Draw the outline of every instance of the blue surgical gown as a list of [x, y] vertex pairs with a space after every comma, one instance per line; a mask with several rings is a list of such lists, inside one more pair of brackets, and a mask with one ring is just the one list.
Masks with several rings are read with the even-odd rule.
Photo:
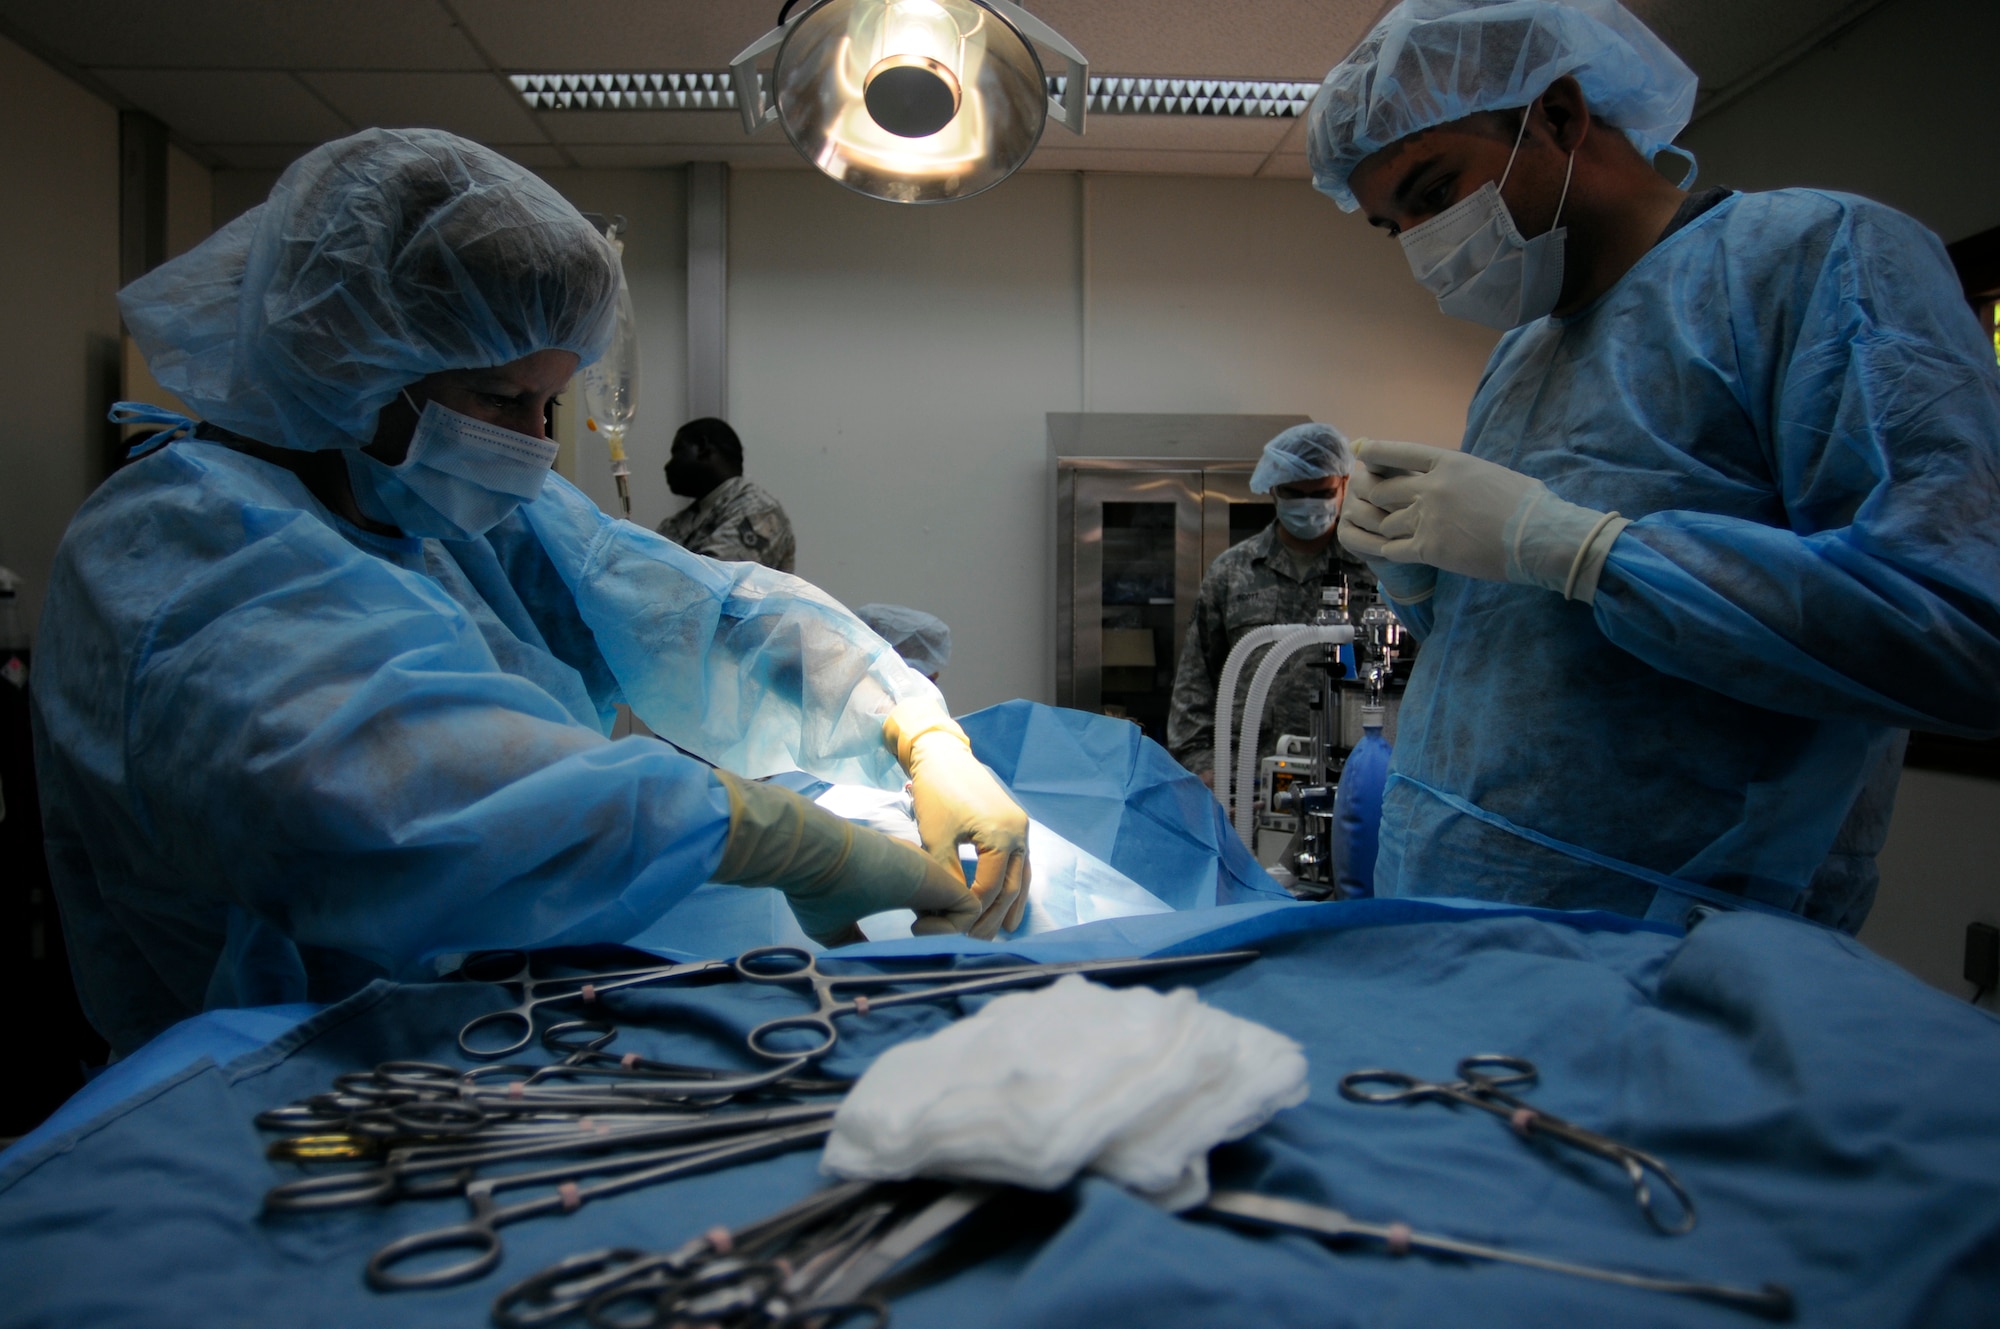
[[180, 442], [115, 474], [81, 509], [59, 549], [38, 643], [33, 696], [47, 848], [80, 992], [88, 1015], [119, 1052], [204, 1007], [336, 998], [375, 976], [424, 977], [431, 957], [479, 949], [625, 940], [707, 878], [727, 838], [728, 800], [707, 766], [656, 740], [607, 738], [620, 701], [678, 746], [750, 777], [796, 768], [833, 780], [899, 787], [904, 776], [881, 741], [881, 719], [898, 700], [937, 693], [838, 603], [784, 573], [702, 559], [631, 523], [612, 521], [560, 477], [486, 536], [468, 542], [380, 538], [331, 515], [291, 472], [214, 442]]
[[1857, 930], [1870, 905], [1905, 729], [1985, 736], [2000, 731], [2000, 376], [1937, 238], [1907, 217], [1861, 198], [1808, 190], [1733, 195], [1662, 241], [1589, 309], [1514, 330], [1497, 346], [1470, 409], [1464, 450], [1543, 480], [1562, 499], [1635, 519], [1613, 546], [1593, 607], [1536, 589], [1439, 573], [1434, 600], [1403, 612], [1425, 641], [1405, 700], [1384, 814], [1376, 884], [1384, 894], [1454, 894], [1540, 905], [1657, 913], [1655, 873]]

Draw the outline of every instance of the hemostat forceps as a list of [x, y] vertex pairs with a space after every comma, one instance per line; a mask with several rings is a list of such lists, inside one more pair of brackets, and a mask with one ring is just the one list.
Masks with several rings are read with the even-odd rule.
[[[1365, 1104], [1413, 1103], [1432, 1099], [1465, 1104], [1502, 1117], [1521, 1137], [1545, 1136], [1621, 1166], [1630, 1180], [1636, 1202], [1647, 1220], [1662, 1233], [1679, 1236], [1696, 1226], [1695, 1204], [1666, 1165], [1651, 1154], [1580, 1127], [1530, 1105], [1507, 1090], [1536, 1083], [1538, 1073], [1534, 1064], [1522, 1058], [1497, 1054], [1467, 1056], [1458, 1063], [1459, 1080], [1439, 1083], [1423, 1081], [1403, 1072], [1368, 1068], [1348, 1075], [1339, 1082], [1339, 1093], [1350, 1101]], [[1669, 1222], [1656, 1210], [1651, 1182], [1656, 1179], [1673, 1197], [1680, 1212], [1678, 1218]]]
[[[475, 1059], [491, 1059], [510, 1055], [527, 1048], [535, 1036], [534, 1015], [539, 1008], [552, 1003], [593, 1000], [600, 993], [706, 975], [728, 976], [732, 971], [731, 961], [717, 960], [658, 965], [645, 968], [549, 978], [534, 977], [532, 957], [523, 951], [494, 951], [472, 956], [461, 969], [461, 975], [471, 980], [518, 988], [522, 999], [517, 1006], [489, 1012], [470, 1020], [460, 1031], [457, 1042], [462, 1052]], [[475, 1045], [475, 1036], [484, 1029], [490, 1037], [504, 1038], [514, 1032], [512, 1040], [494, 1045]], [[485, 972], [497, 966], [502, 972], [489, 978]], [[507, 961], [518, 956], [518, 966], [509, 969]]]
[[[818, 1006], [814, 1012], [768, 1020], [750, 1030], [745, 1043], [754, 1054], [775, 1061], [812, 1060], [831, 1052], [838, 1040], [835, 1018], [877, 1009], [995, 991], [1039, 986], [1071, 973], [1094, 977], [1141, 976], [1257, 958], [1259, 951], [1246, 949], [1163, 957], [1145, 957], [918, 971], [859, 971], [833, 974], [822, 971], [814, 954], [800, 947], [780, 945], [745, 950], [733, 963], [737, 976], [752, 983], [810, 988]], [[773, 1035], [794, 1031], [814, 1040], [811, 1046], [783, 1049], [773, 1045]]]

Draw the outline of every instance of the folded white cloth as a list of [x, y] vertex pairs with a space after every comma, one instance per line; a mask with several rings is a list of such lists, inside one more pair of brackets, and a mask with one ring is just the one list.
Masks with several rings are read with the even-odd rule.
[[1190, 1208], [1208, 1196], [1207, 1154], [1216, 1144], [1242, 1137], [1307, 1096], [1307, 1064], [1298, 1044], [1271, 1029], [1203, 1004], [1186, 988], [1164, 995], [1142, 987], [1112, 989], [1070, 974], [1049, 988], [997, 997], [975, 1016], [884, 1052], [846, 1096], [823, 1154], [822, 1171], [850, 1178], [897, 1179], [917, 1176], [1006, 1182], [1041, 1189], [1059, 1188], [1087, 1166], [1169, 1209]]

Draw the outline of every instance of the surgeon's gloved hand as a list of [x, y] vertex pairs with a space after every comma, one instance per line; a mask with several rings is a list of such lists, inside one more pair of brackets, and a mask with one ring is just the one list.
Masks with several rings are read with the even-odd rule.
[[905, 907], [917, 911], [914, 933], [965, 932], [981, 919], [981, 907], [954, 862], [949, 870], [930, 856], [895, 838], [844, 820], [780, 786], [744, 780], [718, 770], [730, 801], [731, 825], [723, 856], [713, 876], [719, 883], [773, 887], [783, 892], [803, 931], [824, 946], [862, 940], [856, 922], [872, 914]]
[[1437, 569], [1425, 563], [1399, 563], [1383, 559], [1370, 559], [1367, 565], [1393, 603], [1409, 606], [1426, 602], [1435, 594]]
[[1341, 528], [1341, 542], [1368, 560], [1419, 564], [1472, 577], [1542, 587], [1576, 600], [1592, 601], [1606, 556], [1627, 522], [1615, 513], [1604, 513], [1560, 500], [1540, 480], [1467, 454], [1418, 444], [1385, 440], [1359, 440], [1354, 451], [1361, 465], [1351, 480]]
[[916, 820], [926, 851], [941, 865], [959, 873], [958, 844], [970, 842], [978, 851], [978, 868], [972, 888], [983, 913], [971, 930], [973, 936], [991, 938], [1001, 929], [1019, 927], [1029, 899], [1028, 816], [973, 754], [963, 731], [933, 700], [908, 701], [895, 708], [884, 722], [884, 738], [910, 776]]

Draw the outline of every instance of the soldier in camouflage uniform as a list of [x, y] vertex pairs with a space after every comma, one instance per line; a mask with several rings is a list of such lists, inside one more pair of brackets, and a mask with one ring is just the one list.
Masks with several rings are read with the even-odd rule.
[[658, 533], [692, 551], [718, 560], [755, 562], [782, 572], [794, 572], [795, 540], [789, 519], [777, 500], [743, 476], [742, 444], [731, 427], [719, 419], [701, 418], [684, 425], [676, 434], [665, 476], [673, 493], [698, 500], [659, 524]]
[[[1373, 576], [1364, 563], [1344, 551], [1334, 539], [1334, 522], [1351, 458], [1344, 438], [1327, 425], [1305, 425], [1286, 430], [1268, 444], [1250, 485], [1254, 492], [1272, 492], [1279, 507], [1279, 520], [1218, 556], [1204, 577], [1178, 662], [1168, 721], [1168, 749], [1186, 768], [1212, 781], [1216, 687], [1231, 647], [1251, 629], [1278, 623], [1310, 623], [1321, 606], [1321, 591], [1348, 575], [1356, 586], [1373, 585]], [[1318, 692], [1318, 676], [1308, 663], [1318, 652], [1301, 652], [1280, 670], [1260, 732], [1259, 757], [1272, 754], [1280, 734], [1310, 734], [1308, 706]], [[1242, 734], [1243, 709], [1260, 651], [1240, 673], [1234, 705], [1234, 733]]]

